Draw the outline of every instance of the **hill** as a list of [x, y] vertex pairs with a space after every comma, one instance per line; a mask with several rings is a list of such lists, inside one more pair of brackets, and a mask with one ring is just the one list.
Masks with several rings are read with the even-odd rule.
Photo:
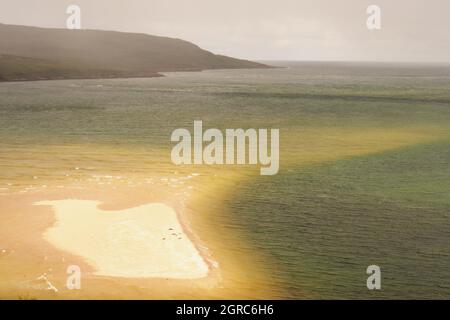
[[214, 54], [184, 40], [143, 34], [93, 30], [74, 30], [41, 28], [0, 24], [0, 81], [77, 78], [139, 77], [146, 77], [159, 76], [159, 72], [180, 71], [197, 71], [209, 69], [249, 68], [267, 68], [263, 64]]

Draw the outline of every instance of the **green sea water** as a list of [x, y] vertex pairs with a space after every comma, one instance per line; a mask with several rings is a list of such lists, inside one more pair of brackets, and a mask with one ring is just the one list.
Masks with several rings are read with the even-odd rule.
[[[219, 70], [194, 73], [169, 73], [165, 78], [97, 80], [74, 80], [4, 83], [0, 84], [0, 194], [31, 192], [53, 185], [62, 186], [85, 181], [98, 182], [98, 175], [119, 177], [128, 184], [139, 184], [137, 177], [149, 175], [170, 176], [176, 169], [170, 161], [170, 133], [177, 128], [192, 128], [193, 120], [202, 120], [206, 128], [279, 128], [281, 149], [280, 170], [277, 176], [264, 177], [257, 174], [258, 170], [249, 168], [249, 178], [234, 186], [230, 195], [211, 208], [213, 221], [228, 221], [218, 226], [219, 230], [244, 234], [246, 244], [228, 250], [244, 255], [250, 250], [261, 252], [270, 262], [248, 261], [268, 276], [267, 289], [280, 298], [450, 298], [450, 66], [346, 63], [275, 63], [281, 67], [265, 70]], [[368, 140], [373, 146], [364, 145], [365, 133], [372, 132], [396, 133], [399, 129], [428, 135], [428, 139], [414, 141], [384, 150], [376, 138]], [[382, 290], [370, 292], [366, 286], [366, 268], [374, 263], [382, 269]], [[310, 157], [311, 147], [322, 157], [316, 161], [301, 161]], [[318, 161], [339, 148], [343, 153], [322, 161]], [[202, 192], [213, 198], [221, 198], [205, 188]], [[318, 138], [301, 132], [324, 134]], [[374, 152], [357, 152], [364, 146]], [[354, 141], [359, 135], [362, 142], [355, 146]]]

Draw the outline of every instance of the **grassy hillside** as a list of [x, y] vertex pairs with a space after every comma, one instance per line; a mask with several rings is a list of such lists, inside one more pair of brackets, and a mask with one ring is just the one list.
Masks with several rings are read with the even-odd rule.
[[50, 29], [0, 24], [0, 79], [4, 81], [13, 80], [23, 80], [69, 78], [80, 78], [157, 76], [158, 72], [177, 71], [196, 71], [208, 69], [245, 68], [262, 68], [267, 66], [249, 61], [236, 59], [211, 53], [189, 42], [177, 39], [132, 33], [125, 33], [109, 31]]
[[161, 75], [155, 72], [129, 72], [117, 70], [110, 70], [97, 68], [84, 64], [68, 63], [39, 59], [5, 55], [0, 55], [0, 81], [18, 81], [35, 80], [58, 79], [77, 79], [100, 78], [133, 77], [156, 77]]

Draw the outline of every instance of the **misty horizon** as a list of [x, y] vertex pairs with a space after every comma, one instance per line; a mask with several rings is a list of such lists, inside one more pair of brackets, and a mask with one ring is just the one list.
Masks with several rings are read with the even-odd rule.
[[[397, 64], [398, 66], [405, 65], [405, 66], [412, 65], [450, 65], [450, 61], [403, 61], [387, 60], [383, 61], [369, 60], [322, 60], [280, 59], [249, 59], [244, 57], [234, 56], [234, 58], [251, 60], [263, 63], [270, 63], [268, 62], [277, 63], [286, 63], [290, 62], [295, 63], [331, 63], [341, 64], [350, 63], [373, 64], [381, 65], [379, 64]], [[82, 29], [80, 30], [71, 30], [74, 31], [102, 31], [124, 33], [137, 34], [141, 34], [160, 37], [164, 38], [168, 38], [180, 40], [189, 41], [185, 39], [174, 37], [170, 37], [162, 35], [152, 34], [141, 32], [128, 32], [117, 30], [95, 29]], [[0, 21], [0, 24], [6, 25], [19, 26], [46, 29], [53, 29], [66, 30], [66, 28], [62, 28], [44, 27], [32, 25], [25, 25], [7, 24]], [[212, 52], [212, 53], [220, 55], [220, 53]], [[191, 44], [197, 45], [195, 42]], [[200, 48], [202, 49], [208, 50], [202, 47]]]
[[[439, 0], [426, 1], [418, 0], [409, 1], [403, 0], [392, 3], [386, 0], [370, 1], [346, 0], [338, 4], [327, 0], [321, 0], [313, 2], [286, 0], [277, 3], [271, 0], [221, 3], [198, 0], [192, 3], [176, 0], [163, 1], [159, 0], [144, 1], [136, 0], [126, 5], [117, 1], [95, 0], [61, 1], [49, 0], [39, 1], [4, 1], [0, 6], [0, 22], [9, 24], [51, 28], [64, 28], [67, 19], [66, 8], [73, 3], [81, 7], [82, 29], [140, 33], [186, 40], [216, 54], [258, 61], [306, 61], [444, 63], [450, 63], [450, 44], [448, 37], [450, 22], [446, 17], [450, 5], [449, 1]], [[368, 5], [377, 4], [381, 9], [381, 30], [368, 30], [366, 25]]]

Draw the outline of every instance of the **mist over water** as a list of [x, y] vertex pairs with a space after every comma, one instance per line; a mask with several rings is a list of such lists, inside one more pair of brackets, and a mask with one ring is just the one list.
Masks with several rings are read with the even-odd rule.
[[[246, 278], [231, 279], [236, 288], [253, 283], [276, 298], [448, 298], [450, 283], [450, 170], [450, 67], [433, 65], [326, 63], [277, 63], [281, 67], [265, 70], [222, 70], [187, 73], [171, 73], [162, 78], [138, 79], [44, 81], [0, 84], [0, 197], [16, 193], [34, 193], [49, 188], [94, 187], [141, 188], [174, 187], [178, 193], [191, 192], [194, 196], [189, 209], [208, 215], [208, 226], [225, 239], [240, 238], [231, 246], [225, 242], [210, 249], [226, 255], [248, 256]], [[204, 128], [280, 128], [280, 171], [277, 176], [261, 177], [256, 167], [238, 167], [174, 166], [170, 159], [171, 133], [176, 128], [193, 129], [193, 120], [202, 120]], [[381, 291], [371, 292], [366, 289], [366, 267], [372, 264], [380, 265], [383, 276]], [[252, 251], [261, 252], [261, 257], [251, 256]]]

